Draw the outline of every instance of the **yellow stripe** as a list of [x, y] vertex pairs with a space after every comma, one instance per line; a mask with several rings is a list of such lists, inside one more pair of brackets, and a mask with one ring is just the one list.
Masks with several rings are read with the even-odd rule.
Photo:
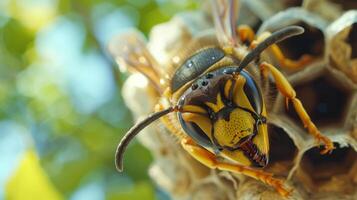
[[237, 105], [241, 107], [246, 108], [254, 112], [256, 112], [255, 111], [250, 103], [250, 102], [243, 89], [246, 82], [246, 80], [243, 76], [239, 75], [236, 79], [236, 83], [235, 84], [233, 100], [235, 103]]
[[231, 90], [232, 84], [232, 80], [227, 80], [227, 81], [224, 88], [224, 93], [226, 98], [229, 98], [230, 88]]
[[209, 107], [215, 112], [217, 113], [220, 110], [225, 107], [225, 105], [222, 100], [221, 94], [219, 92], [216, 99], [217, 99], [217, 100], [215, 104], [210, 102], [205, 102], [205, 104]]
[[184, 105], [182, 109], [184, 113], [185, 112], [194, 113], [203, 114], [207, 114], [207, 111], [203, 108], [199, 106], [193, 105]]

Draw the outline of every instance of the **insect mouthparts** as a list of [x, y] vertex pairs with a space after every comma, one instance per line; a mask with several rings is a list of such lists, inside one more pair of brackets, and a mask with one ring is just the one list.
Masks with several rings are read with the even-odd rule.
[[266, 155], [260, 152], [258, 148], [252, 141], [253, 140], [249, 140], [245, 142], [240, 146], [240, 148], [244, 154], [255, 166], [260, 167], [264, 167], [268, 164]]

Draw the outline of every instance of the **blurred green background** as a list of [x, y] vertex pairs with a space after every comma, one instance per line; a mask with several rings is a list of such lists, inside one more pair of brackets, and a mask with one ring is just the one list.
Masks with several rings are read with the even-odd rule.
[[114, 164], [114, 154], [117, 143], [124, 133], [133, 123], [130, 113], [122, 101], [120, 89], [126, 75], [120, 74], [115, 63], [108, 53], [106, 47], [111, 37], [131, 27], [136, 27], [147, 35], [153, 25], [166, 21], [177, 12], [198, 8], [193, 1], [157, 0], [126, 0], [0, 0], [0, 199], [20, 200], [27, 199], [51, 199], [92, 200], [111, 199], [129, 200], [142, 199], [169, 199], [168, 195], [153, 184], [146, 173], [151, 160], [150, 153], [136, 141], [128, 150], [125, 174], [116, 172]]

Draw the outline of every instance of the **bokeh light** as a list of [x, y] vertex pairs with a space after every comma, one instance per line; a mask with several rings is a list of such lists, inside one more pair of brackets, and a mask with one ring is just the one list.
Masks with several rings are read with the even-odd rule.
[[131, 28], [137, 28], [147, 36], [152, 26], [170, 19], [175, 13], [197, 7], [197, 2], [189, 1], [159, 0], [110, 0], [106, 1], [90, 0], [0, 0], [0, 199], [58, 199], [85, 200], [118, 199], [122, 200], [145, 199], [170, 199], [167, 195], [153, 184], [146, 173], [151, 161], [151, 154], [137, 142], [133, 143], [127, 153], [127, 171], [121, 174], [116, 172], [114, 164], [114, 153], [118, 141], [133, 122], [129, 111], [123, 103], [121, 95], [121, 86], [127, 75], [119, 73], [117, 66], [107, 52], [107, 45], [112, 37]]

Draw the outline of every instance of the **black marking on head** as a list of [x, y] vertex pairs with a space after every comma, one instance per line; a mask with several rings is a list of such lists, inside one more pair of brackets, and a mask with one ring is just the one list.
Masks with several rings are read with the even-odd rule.
[[223, 119], [221, 120], [229, 121], [230, 119], [230, 115], [233, 110], [237, 108], [231, 107], [226, 107], [222, 109], [215, 115], [217, 115], [217, 119], [215, 120]]
[[222, 91], [224, 84], [227, 80], [231, 78], [231, 74], [224, 74], [221, 70], [217, 70], [209, 73], [210, 75], [206, 74], [201, 76], [191, 84], [193, 85], [185, 91], [182, 96], [184, 100], [182, 103], [185, 105], [196, 105], [205, 107], [204, 101], [205, 102], [217, 103], [216, 102], [217, 94]]
[[[231, 75], [235, 72], [236, 66], [228, 66], [209, 73], [213, 75], [208, 79], [207, 74], [200, 77], [193, 83], [191, 87], [186, 90], [182, 96], [184, 100], [181, 104], [188, 105], [193, 105], [204, 106], [204, 102], [216, 103], [216, 98], [218, 93], [223, 92], [225, 84], [227, 80], [231, 79]], [[262, 114], [263, 101], [261, 93], [255, 81], [251, 75], [247, 72], [243, 70], [239, 74], [244, 77], [246, 81], [243, 89], [253, 109], [254, 110], [250, 110], [258, 115]], [[229, 105], [234, 102], [229, 102], [229, 99], [233, 99], [231, 97], [227, 99], [224, 98], [222, 99], [229, 108], [235, 105]], [[233, 91], [229, 92], [233, 94]]]
[[[251, 75], [247, 72], [243, 70], [239, 73], [245, 78], [246, 81], [244, 86], [243, 89], [255, 113], [259, 115], [262, 113], [263, 101], [261, 93], [255, 81]], [[220, 72], [223, 70], [218, 70], [219, 74], [232, 74], [235, 72], [235, 68], [231, 67], [227, 67], [222, 71], [224, 72]], [[233, 97], [228, 97], [228, 99], [231, 99]], [[229, 93], [231, 94], [234, 92], [232, 91]]]
[[[236, 108], [242, 109], [250, 113], [253, 117], [256, 123], [261, 123], [261, 115], [263, 104], [262, 96], [258, 87], [253, 78], [244, 70], [240, 72], [240, 75], [244, 77], [246, 81], [243, 89], [253, 109], [244, 108], [237, 105], [222, 96], [222, 100], [226, 107], [215, 113], [209, 109], [209, 108], [205, 103], [207, 102], [216, 103], [218, 94], [224, 92], [224, 87], [227, 81], [232, 79], [232, 74], [236, 71], [236, 66], [229, 66], [210, 72], [211, 75], [205, 74], [200, 76], [183, 94], [179, 103], [180, 106], [189, 105], [194, 105], [199, 106], [207, 110], [207, 116], [211, 121], [212, 125], [218, 119], [229, 121], [231, 111]], [[207, 149], [208, 148], [215, 150], [223, 149], [223, 147], [219, 145], [217, 141], [215, 141], [215, 137], [212, 137], [213, 142], [195, 123], [184, 121], [181, 113], [178, 113], [179, 120], [186, 134], [193, 138], [194, 141]], [[225, 148], [232, 151], [237, 149], [231, 149], [228, 147]]]
[[200, 51], [189, 58], [177, 69], [171, 81], [171, 86], [172, 92], [176, 91], [185, 84], [199, 76], [211, 66], [220, 60], [225, 56], [224, 52], [221, 49], [217, 48], [208, 48], [201, 51]]

